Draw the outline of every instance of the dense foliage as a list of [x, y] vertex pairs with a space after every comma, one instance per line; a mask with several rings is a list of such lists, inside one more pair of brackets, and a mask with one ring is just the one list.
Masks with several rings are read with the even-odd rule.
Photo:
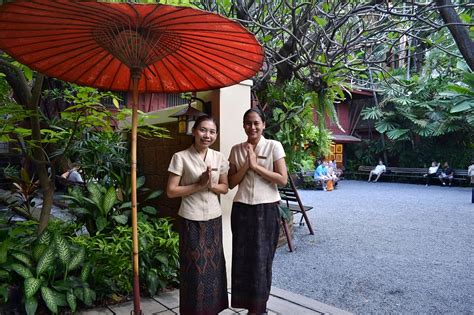
[[[382, 85], [382, 101], [376, 106], [364, 109], [362, 113], [363, 118], [374, 122], [376, 130], [388, 138], [384, 148], [379, 144], [364, 152], [365, 143], [358, 145], [354, 152], [353, 158], [359, 160], [361, 164], [374, 164], [373, 160], [385, 150], [388, 154], [390, 164], [401, 166], [426, 166], [432, 161], [447, 161], [454, 167], [463, 168], [468, 166], [474, 152], [474, 145], [472, 141], [474, 137], [474, 74], [468, 71], [464, 63], [440, 51], [434, 51], [427, 55], [422, 71], [407, 78], [407, 73], [401, 69], [393, 71], [391, 80], [386, 85]], [[373, 156], [368, 157], [369, 153]]]
[[306, 170], [310, 170], [314, 169], [314, 161], [316, 157], [327, 154], [331, 143], [329, 131], [325, 129], [324, 124], [317, 127], [314, 122], [315, 112], [314, 104], [309, 103], [308, 99], [311, 99], [312, 94], [306, 92], [305, 88], [302, 82], [298, 80], [293, 80], [286, 83], [282, 88], [270, 87], [264, 99], [271, 105], [272, 111], [267, 123], [267, 131], [271, 137], [280, 141], [285, 149], [286, 157], [288, 168], [291, 173]]

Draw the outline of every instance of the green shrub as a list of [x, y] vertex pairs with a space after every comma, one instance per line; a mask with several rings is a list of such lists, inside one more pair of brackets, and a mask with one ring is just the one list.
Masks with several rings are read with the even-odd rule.
[[[95, 236], [81, 236], [74, 239], [75, 243], [85, 247], [88, 255], [87, 260], [93, 265], [94, 285], [100, 298], [112, 298], [118, 295], [129, 295], [132, 291], [132, 277], [133, 273], [132, 264], [132, 227], [118, 226], [106, 234], [98, 232]], [[177, 277], [179, 246], [178, 234], [172, 230], [170, 219], [159, 219], [154, 222], [140, 220], [138, 224], [139, 231], [140, 271], [140, 279], [142, 286], [150, 295], [154, 295], [158, 289], [177, 284]]]
[[31, 221], [17, 223], [13, 226], [5, 226], [0, 235], [2, 243], [0, 247], [0, 279], [3, 284], [0, 286], [4, 296], [4, 302], [7, 302], [5, 293], [9, 286], [20, 284], [23, 295], [22, 301], [27, 314], [35, 314], [38, 308], [39, 303], [43, 304], [54, 314], [67, 309], [75, 312], [79, 301], [91, 306], [95, 298], [95, 291], [91, 289], [88, 283], [90, 272], [90, 265], [84, 262], [85, 254], [85, 248], [72, 244], [69, 237], [68, 229], [62, 229], [61, 225], [53, 224], [38, 237], [35, 233], [37, 224]]

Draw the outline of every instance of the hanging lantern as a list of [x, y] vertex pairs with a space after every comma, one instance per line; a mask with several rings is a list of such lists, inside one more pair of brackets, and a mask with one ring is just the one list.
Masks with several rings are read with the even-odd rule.
[[193, 97], [189, 99], [188, 103], [188, 107], [183, 109], [176, 113], [170, 116], [171, 117], [178, 118], [178, 133], [184, 135], [192, 135], [192, 129], [196, 120], [200, 116], [207, 114], [196, 109], [191, 106], [191, 102], [194, 100], [199, 100], [205, 104], [202, 100]]

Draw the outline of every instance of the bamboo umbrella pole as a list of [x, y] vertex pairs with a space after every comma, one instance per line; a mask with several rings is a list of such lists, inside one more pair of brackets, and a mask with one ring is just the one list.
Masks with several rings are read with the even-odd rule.
[[140, 75], [132, 74], [132, 121], [131, 144], [131, 181], [132, 203], [132, 232], [133, 254], [133, 282], [134, 304], [134, 315], [141, 315], [140, 300], [139, 273], [139, 253], [138, 234], [137, 211], [137, 137], [138, 111], [138, 84]]

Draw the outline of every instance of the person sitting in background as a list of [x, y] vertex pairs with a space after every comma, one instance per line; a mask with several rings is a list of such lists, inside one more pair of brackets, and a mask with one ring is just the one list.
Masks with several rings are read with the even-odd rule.
[[342, 168], [338, 168], [337, 165], [337, 164], [336, 160], [332, 160], [333, 167], [335, 175], [338, 177], [338, 181], [340, 179], [343, 173], [343, 169]]
[[320, 164], [319, 165], [316, 169], [313, 177], [316, 182], [321, 182], [323, 189], [326, 190], [326, 186], [328, 181], [332, 179], [328, 176], [327, 169], [327, 165], [329, 164], [325, 161]]
[[336, 186], [339, 179], [337, 174], [336, 171], [336, 163], [330, 160], [328, 164], [327, 171], [328, 176], [333, 182], [334, 186]]
[[69, 165], [69, 169], [60, 176], [71, 182], [76, 183], [84, 183], [82, 177], [79, 172], [80, 167], [78, 164], [74, 163], [73, 163]]
[[452, 181], [454, 177], [454, 170], [449, 166], [448, 162], [445, 162], [441, 171], [441, 172], [438, 177], [443, 186], [447, 186], [445, 181], [447, 178], [449, 186], [453, 185], [452, 184]]
[[426, 186], [430, 186], [429, 185], [431, 178], [437, 177], [438, 167], [439, 169], [440, 163], [435, 162], [434, 160], [428, 170], [428, 173], [423, 175], [426, 179]]
[[379, 164], [372, 170], [370, 172], [368, 182], [370, 182], [373, 175], [375, 175], [377, 176], [375, 180], [372, 182], [377, 182], [381, 175], [386, 172], [386, 168], [382, 160], [379, 160]]
[[474, 203], [474, 158], [471, 162], [471, 164], [468, 168], [468, 176], [470, 176], [470, 183], [472, 187], [472, 197], [471, 202]]

